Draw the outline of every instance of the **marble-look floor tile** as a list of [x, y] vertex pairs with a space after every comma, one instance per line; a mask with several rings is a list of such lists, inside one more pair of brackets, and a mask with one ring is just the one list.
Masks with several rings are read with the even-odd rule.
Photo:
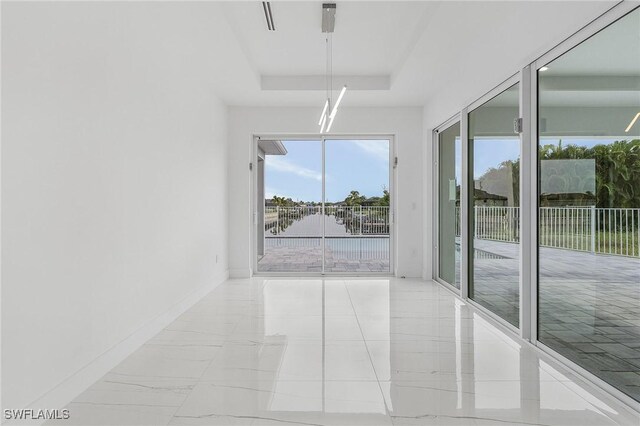
[[198, 381], [194, 379], [149, 377], [144, 376], [124, 375], [113, 373], [109, 373], [74, 400], [78, 403], [94, 403], [98, 402], [120, 404], [128, 403], [149, 406], [156, 406], [179, 407]]
[[[525, 343], [513, 338], [438, 284], [406, 279], [257, 279], [228, 281], [214, 290], [69, 404], [72, 418], [63, 424], [96, 425], [342, 425], [640, 425], [640, 415]], [[616, 348], [621, 355], [632, 353], [620, 347], [600, 344], [599, 348]], [[554, 331], [578, 329], [582, 326], [569, 324]]]
[[238, 317], [231, 320], [213, 317], [214, 318], [196, 318], [198, 317], [190, 319], [179, 319], [175, 321], [169, 326], [165, 328], [166, 331], [181, 332], [199, 334], [207, 336], [219, 336], [224, 337], [233, 333], [237, 328], [239, 323], [244, 320], [244, 317]]
[[190, 344], [184, 346], [156, 344], [144, 345], [114, 368], [111, 372], [124, 376], [131, 375], [151, 377], [199, 379], [212, 361], [223, 347], [219, 345], [199, 345], [195, 346]]
[[198, 381], [192, 379], [170, 378], [162, 378], [109, 373], [81, 394], [68, 407], [71, 417], [67, 420], [51, 421], [45, 424], [76, 425], [157, 425], [168, 424], [176, 410], [180, 407], [194, 387]]
[[[275, 424], [279, 423], [324, 424], [357, 424], [362, 421], [361, 415], [366, 413], [365, 418], [372, 420], [379, 418], [377, 424], [390, 424], [382, 394], [377, 382], [362, 382], [278, 381], [253, 381], [240, 383], [232, 381], [200, 382], [176, 414], [172, 424], [223, 424], [227, 421], [231, 424]], [[350, 419], [353, 423], [344, 423]]]
[[140, 425], [156, 426], [167, 425], [171, 421], [177, 407], [149, 406], [130, 404], [79, 403], [73, 402], [66, 407], [70, 413], [70, 418], [66, 420], [61, 420], [48, 422], [47, 424], [78, 426], [91, 426], [95, 425], [106, 426], [142, 426]]
[[289, 340], [325, 339], [330, 340], [362, 340], [362, 334], [356, 316], [352, 313], [348, 315], [317, 316], [305, 315], [282, 317], [248, 317], [242, 320], [235, 329], [231, 337], [236, 338], [246, 336], [250, 337], [261, 336], [284, 336]]
[[213, 333], [174, 329], [165, 329], [161, 331], [148, 341], [145, 343], [148, 345], [171, 346], [184, 346], [189, 345], [195, 347], [207, 347], [211, 348], [220, 347], [229, 337], [228, 335], [220, 333]]
[[608, 415], [559, 382], [484, 381], [462, 380], [455, 383], [434, 381], [416, 382], [390, 382], [382, 387], [394, 424], [418, 424], [423, 420], [448, 419], [455, 423], [462, 419], [479, 424], [501, 424], [590, 425], [612, 425], [617, 423]]
[[203, 374], [202, 380], [230, 379], [241, 380], [253, 380], [257, 377], [269, 377], [276, 376], [282, 380], [338, 380], [377, 381], [376, 375], [366, 346], [364, 341], [337, 341], [307, 340], [287, 341], [283, 339], [274, 339], [271, 344], [241, 344], [244, 342], [230, 342], [224, 346], [219, 355]]
[[292, 425], [309, 426], [392, 426], [392, 420], [388, 415], [364, 413], [347, 414], [339, 413], [318, 412], [314, 413], [301, 414], [295, 413], [283, 413], [271, 418], [260, 418], [255, 420], [251, 426], [288, 426]]

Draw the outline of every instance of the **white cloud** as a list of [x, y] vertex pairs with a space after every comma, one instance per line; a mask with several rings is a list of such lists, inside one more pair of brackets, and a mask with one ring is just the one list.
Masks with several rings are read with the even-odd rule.
[[388, 164], [389, 158], [389, 145], [388, 141], [378, 140], [357, 140], [353, 142], [366, 153], [372, 156], [381, 161], [387, 162]]
[[265, 199], [272, 199], [274, 195], [278, 195], [280, 191], [277, 190], [269, 187], [266, 187], [265, 189], [265, 193], [264, 195]]
[[320, 171], [316, 171], [300, 166], [289, 161], [283, 156], [270, 156], [266, 162], [266, 168], [281, 172], [294, 174], [300, 177], [322, 181], [322, 175]]

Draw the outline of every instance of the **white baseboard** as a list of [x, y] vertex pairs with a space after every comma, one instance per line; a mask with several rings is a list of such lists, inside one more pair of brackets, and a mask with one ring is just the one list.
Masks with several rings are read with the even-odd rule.
[[[159, 315], [98, 357], [30, 404], [25, 408], [41, 407], [57, 408], [61, 409], [141, 346], [214, 289], [229, 278], [229, 271], [225, 270], [214, 278], [211, 283], [200, 288], [184, 297], [164, 313]], [[32, 423], [21, 420], [20, 425], [31, 424], [39, 424], [42, 422]]]
[[229, 277], [232, 278], [248, 278], [252, 277], [251, 268], [232, 268], [234, 269], [229, 269]]

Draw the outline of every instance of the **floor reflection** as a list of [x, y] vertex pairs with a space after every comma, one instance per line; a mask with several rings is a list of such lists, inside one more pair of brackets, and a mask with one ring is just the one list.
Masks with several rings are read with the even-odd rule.
[[337, 424], [397, 425], [410, 424], [563, 424], [638, 424], [640, 418], [607, 395], [581, 381], [562, 368], [540, 359], [535, 351], [514, 341], [438, 284], [409, 280], [382, 279], [251, 279], [226, 282], [148, 342], [70, 404], [71, 418], [64, 424], [301, 424], [314, 425]]

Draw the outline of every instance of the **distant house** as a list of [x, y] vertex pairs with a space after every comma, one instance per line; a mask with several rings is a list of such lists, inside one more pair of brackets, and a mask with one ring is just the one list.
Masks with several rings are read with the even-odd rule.
[[479, 206], [508, 206], [508, 198], [504, 196], [496, 194], [489, 193], [481, 189], [476, 188], [474, 191], [474, 205]]
[[589, 192], [585, 193], [575, 193], [553, 194], [540, 194], [540, 206], [544, 207], [565, 206], [569, 205], [574, 206], [596, 206], [596, 196], [592, 193]]
[[[507, 206], [509, 205], [507, 197], [497, 194], [490, 193], [486, 191], [481, 189], [475, 188], [474, 193], [474, 205], [479, 206]], [[460, 186], [457, 186], [456, 191], [456, 199], [455, 201], [456, 207], [460, 207], [460, 202], [461, 198], [460, 191]]]

